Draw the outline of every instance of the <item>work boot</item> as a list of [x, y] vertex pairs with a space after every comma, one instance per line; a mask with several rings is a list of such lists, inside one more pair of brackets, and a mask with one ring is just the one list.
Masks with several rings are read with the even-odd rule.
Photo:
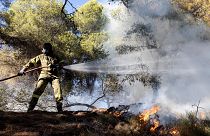
[[62, 102], [56, 102], [57, 107], [57, 111], [60, 112], [64, 111], [62, 109]]
[[35, 107], [38, 101], [38, 98], [32, 97], [31, 101], [29, 102], [29, 106], [27, 112], [29, 112], [33, 111], [33, 110]]

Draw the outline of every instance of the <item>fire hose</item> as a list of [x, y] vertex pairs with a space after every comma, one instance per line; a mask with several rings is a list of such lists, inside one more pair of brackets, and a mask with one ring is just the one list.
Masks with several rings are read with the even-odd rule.
[[[5, 78], [0, 80], [0, 82], [10, 79], [20, 76], [21, 76], [23, 75], [19, 73], [10, 77]], [[45, 67], [36, 67], [38, 68], [34, 68], [24, 72], [25, 74], [30, 72], [44, 68], [47, 68]]]

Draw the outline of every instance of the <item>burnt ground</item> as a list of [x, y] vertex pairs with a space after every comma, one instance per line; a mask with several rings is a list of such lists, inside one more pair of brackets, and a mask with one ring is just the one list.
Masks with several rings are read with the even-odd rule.
[[82, 111], [65, 111], [61, 113], [51, 112], [38, 111], [34, 111], [30, 113], [22, 112], [6, 112], [0, 111], [0, 135], [7, 136], [64, 136], [99, 136], [103, 136], [108, 135], [106, 136], [117, 135], [131, 135], [126, 133], [118, 129], [118, 124], [122, 124], [125, 125], [127, 121], [122, 118], [109, 113], [104, 112]]
[[141, 117], [145, 117], [143, 113], [135, 115], [125, 111], [123, 112], [116, 111], [115, 107], [108, 109], [97, 109], [90, 111], [65, 111], [61, 113], [54, 112], [38, 111], [34, 111], [29, 113], [23, 112], [6, 112], [0, 111], [0, 136], [210, 136], [210, 120], [198, 120], [194, 115], [190, 114], [187, 118], [183, 118], [173, 122], [173, 124], [166, 124], [162, 125], [157, 114], [150, 115], [147, 121], [143, 121]]

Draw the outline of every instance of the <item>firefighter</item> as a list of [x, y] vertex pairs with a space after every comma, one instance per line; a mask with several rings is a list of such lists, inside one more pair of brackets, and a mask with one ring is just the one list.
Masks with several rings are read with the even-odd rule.
[[32, 112], [35, 107], [37, 103], [40, 96], [41, 96], [45, 89], [48, 83], [51, 83], [53, 89], [56, 102], [57, 110], [58, 112], [62, 112], [62, 100], [63, 100], [62, 96], [62, 92], [58, 75], [59, 65], [58, 60], [54, 57], [52, 49], [52, 45], [49, 43], [44, 43], [42, 51], [42, 54], [39, 55], [33, 58], [20, 70], [19, 74], [21, 75], [25, 74], [24, 72], [28, 69], [34, 66], [40, 66], [42, 67], [41, 72], [39, 76], [37, 84], [32, 96], [30, 103], [29, 101], [29, 106], [27, 112]]

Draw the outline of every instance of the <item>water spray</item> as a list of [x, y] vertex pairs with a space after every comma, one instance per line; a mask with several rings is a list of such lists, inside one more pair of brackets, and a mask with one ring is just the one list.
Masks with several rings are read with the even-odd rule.
[[[131, 74], [148, 73], [148, 72], [154, 74], [164, 74], [162, 73], [169, 74], [191, 74], [195, 73], [204, 69], [205, 68], [199, 68], [195, 69], [191, 67], [191, 68], [184, 66], [176, 66], [176, 63], [185, 63], [189, 61], [186, 59], [163, 59], [158, 61], [146, 60], [138, 62], [128, 62], [125, 60], [120, 62], [116, 62], [114, 61], [115, 59], [111, 60], [93, 61], [92, 62], [82, 63], [69, 65], [62, 67], [66, 70], [70, 70], [80, 72], [92, 73], [105, 74], [127, 75]], [[154, 67], [155, 64], [158, 64], [158, 67]]]

